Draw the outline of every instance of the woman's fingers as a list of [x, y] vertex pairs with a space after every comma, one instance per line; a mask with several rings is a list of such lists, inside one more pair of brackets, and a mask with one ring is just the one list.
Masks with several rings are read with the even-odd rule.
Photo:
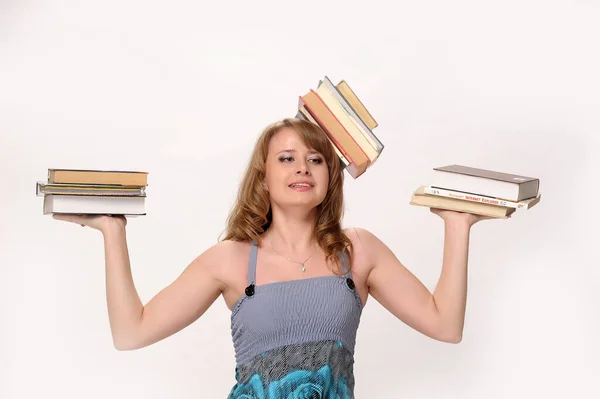
[[80, 215], [70, 214], [53, 214], [53, 218], [57, 220], [60, 220], [79, 224], [83, 226], [85, 226], [85, 219], [84, 217]]
[[57, 214], [55, 213], [51, 216], [55, 219], [58, 220], [67, 221], [71, 221], [70, 219], [70, 215], [62, 214]]
[[115, 215], [111, 216], [107, 215], [85, 214], [52, 214], [53, 218], [57, 220], [61, 220], [78, 224], [82, 227], [89, 227], [97, 230], [101, 230], [108, 224], [112, 222], [116, 222], [125, 227], [127, 220], [123, 215]]

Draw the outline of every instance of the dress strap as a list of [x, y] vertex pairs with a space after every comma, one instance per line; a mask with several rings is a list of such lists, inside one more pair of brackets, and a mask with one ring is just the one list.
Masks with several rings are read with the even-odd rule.
[[355, 289], [355, 284], [352, 278], [351, 265], [349, 264], [348, 255], [346, 252], [342, 251], [340, 254], [341, 263], [342, 271], [346, 271], [345, 272], [342, 278], [346, 279], [346, 283], [350, 290], [354, 291], [356, 295], [358, 295]]
[[345, 271], [344, 276], [344, 278], [352, 278], [352, 275], [351, 268], [348, 261], [348, 254], [344, 251], [339, 252], [340, 256], [342, 271]]
[[257, 257], [257, 252], [258, 248], [256, 240], [252, 240], [252, 245], [251, 245], [249, 261], [248, 266], [248, 284], [251, 285], [255, 284], [256, 271]]
[[255, 276], [256, 272], [257, 252], [258, 248], [256, 240], [252, 240], [252, 242], [249, 259], [248, 268], [248, 285], [245, 290], [246, 297], [252, 297], [255, 292]]

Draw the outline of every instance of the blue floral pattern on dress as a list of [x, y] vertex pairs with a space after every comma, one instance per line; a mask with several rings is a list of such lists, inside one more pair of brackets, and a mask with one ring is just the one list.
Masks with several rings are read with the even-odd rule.
[[229, 396], [229, 398], [242, 399], [266, 399], [265, 393], [262, 380], [259, 374], [254, 374], [246, 383], [242, 384], [236, 384]]
[[329, 399], [329, 393], [334, 382], [330, 367], [326, 365], [314, 372], [303, 370], [292, 371], [279, 380], [272, 381], [268, 386], [268, 398], [286, 398], [295, 399], [318, 398]]
[[315, 371], [305, 370], [295, 370], [288, 373], [279, 379], [269, 382], [265, 388], [259, 374], [254, 374], [247, 382], [240, 384], [236, 384], [229, 396], [229, 399], [351, 399], [350, 390], [345, 380], [342, 376], [336, 381], [333, 376], [330, 366], [326, 365]]

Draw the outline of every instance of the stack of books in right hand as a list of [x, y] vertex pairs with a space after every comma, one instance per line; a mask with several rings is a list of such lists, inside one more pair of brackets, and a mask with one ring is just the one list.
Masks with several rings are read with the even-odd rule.
[[36, 181], [36, 196], [44, 197], [43, 206], [43, 215], [58, 213], [89, 214], [87, 215], [102, 214], [136, 216], [146, 215], [146, 209], [145, 204], [148, 172], [139, 171], [65, 169], [49, 168], [47, 174], [47, 181]]
[[450, 210], [487, 216], [495, 218], [508, 218], [517, 210], [527, 210], [539, 203], [541, 196], [539, 189], [540, 182], [538, 178], [524, 176], [476, 168], [460, 165], [450, 165], [434, 168], [432, 184], [420, 186], [412, 195], [410, 204], [420, 206]]

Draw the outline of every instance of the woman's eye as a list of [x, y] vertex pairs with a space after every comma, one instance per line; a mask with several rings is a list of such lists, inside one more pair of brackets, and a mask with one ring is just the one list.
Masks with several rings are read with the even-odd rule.
[[[282, 162], [291, 162], [295, 159], [293, 157], [287, 156], [283, 156], [285, 157], [281, 157], [278, 159]], [[324, 161], [320, 158], [312, 158], [307, 161], [319, 164], [323, 162]]]

